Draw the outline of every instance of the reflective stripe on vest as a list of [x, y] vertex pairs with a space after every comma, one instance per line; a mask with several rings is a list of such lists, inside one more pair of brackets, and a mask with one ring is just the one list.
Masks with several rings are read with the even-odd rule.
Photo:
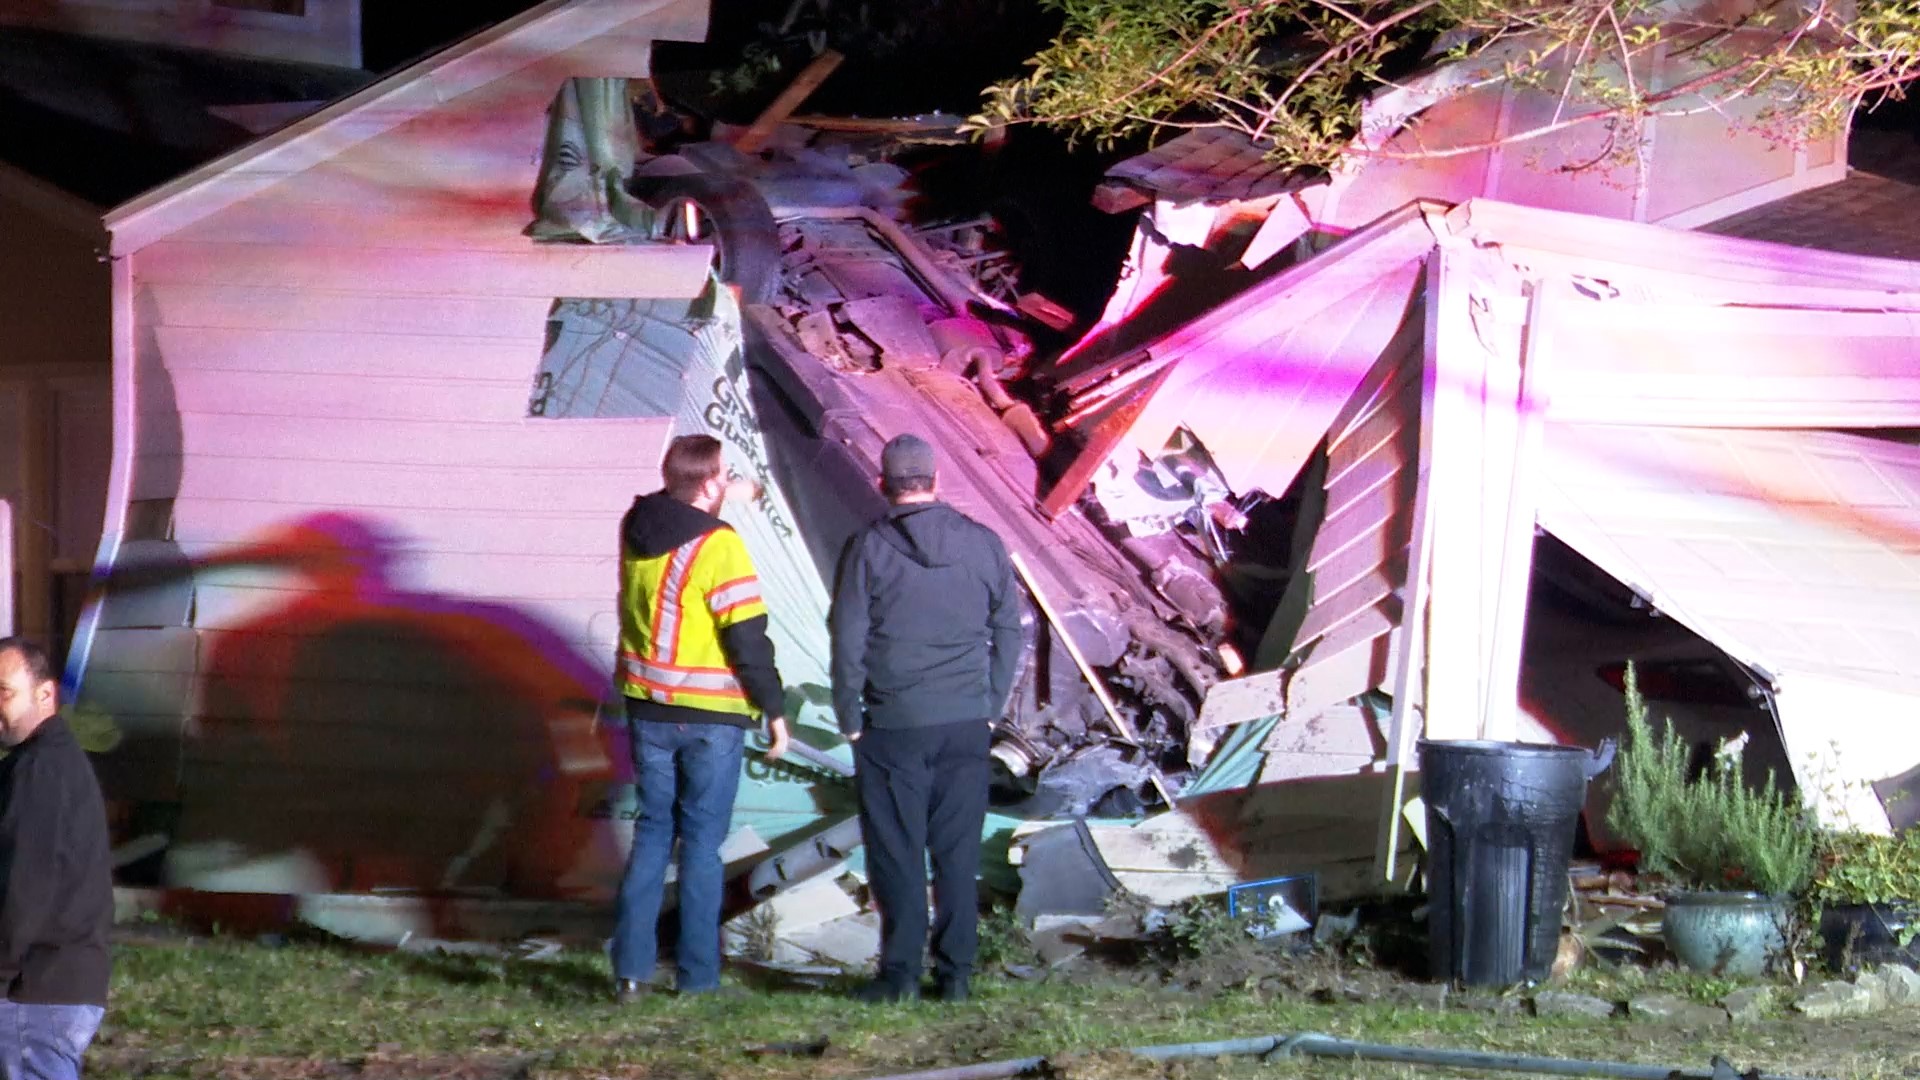
[[690, 668], [658, 663], [626, 652], [623, 656], [623, 672], [627, 685], [667, 695], [670, 703], [671, 695], [684, 694], [745, 701], [744, 692], [729, 670], [724, 669]]
[[[743, 553], [728, 545], [733, 535], [716, 531], [701, 535], [663, 555], [639, 560], [623, 555], [622, 639], [619, 660], [621, 686], [626, 696], [725, 713], [752, 715], [756, 713], [729, 667], [718, 635], [727, 614], [760, 602], [760, 585]], [[718, 577], [726, 579], [703, 595], [693, 583]], [[710, 546], [709, 541], [724, 534], [728, 539]]]
[[707, 533], [675, 549], [664, 572], [656, 599], [652, 627], [651, 655], [653, 659], [670, 663], [676, 658], [683, 615], [682, 603], [687, 582], [698, 554], [712, 533]]
[[709, 594], [708, 603], [716, 619], [721, 618], [728, 613], [747, 604], [759, 602], [762, 598], [758, 577], [746, 577], [719, 585]]

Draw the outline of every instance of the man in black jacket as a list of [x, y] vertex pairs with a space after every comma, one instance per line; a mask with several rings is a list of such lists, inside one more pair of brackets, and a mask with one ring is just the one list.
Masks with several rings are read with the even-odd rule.
[[110, 968], [107, 939], [113, 909], [109, 845], [103, 802], [92, 767], [58, 711], [58, 688], [45, 651], [21, 638], [0, 639], [0, 743], [8, 751], [0, 763], [0, 991], [0, 1076], [56, 1080], [78, 1077], [82, 1056], [104, 1015]]
[[881, 915], [882, 943], [878, 976], [855, 995], [870, 1003], [916, 998], [928, 933], [926, 863], [931, 858], [935, 912], [932, 939], [936, 991], [944, 1001], [966, 1000], [977, 941], [977, 875], [990, 776], [989, 733], [1008, 705], [1022, 649], [1021, 605], [1006, 547], [993, 532], [938, 500], [933, 449], [919, 437], [902, 434], [883, 448], [881, 487], [891, 504], [889, 512], [851, 538], [840, 560], [831, 610], [833, 697], [840, 729], [855, 745], [856, 777], [869, 883]]

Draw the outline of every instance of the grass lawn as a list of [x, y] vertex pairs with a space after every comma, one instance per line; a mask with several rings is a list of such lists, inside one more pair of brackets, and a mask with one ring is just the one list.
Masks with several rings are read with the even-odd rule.
[[[1763, 1022], [1695, 1031], [1628, 1021], [1535, 1018], [1519, 1007], [1518, 995], [1457, 997], [1443, 1007], [1417, 1007], [1396, 993], [1397, 979], [1320, 956], [1285, 978], [1247, 976], [1235, 985], [1193, 973], [1082, 969], [1031, 982], [1000, 976], [977, 980], [975, 1000], [962, 1005], [860, 1006], [829, 989], [753, 990], [729, 1000], [659, 996], [623, 1009], [611, 1003], [605, 958], [586, 951], [538, 961], [429, 953], [377, 952], [324, 943], [265, 944], [232, 938], [158, 934], [118, 944], [112, 1007], [88, 1063], [88, 1076], [303, 1077], [864, 1077], [1034, 1055], [1049, 1056], [1055, 1075], [1084, 1078], [1254, 1076], [1448, 1076], [1445, 1070], [1313, 1060], [1204, 1059], [1159, 1065], [1107, 1051], [1133, 1046], [1311, 1031], [1378, 1042], [1701, 1067], [1717, 1052], [1744, 1070], [1862, 1080], [1920, 1075], [1920, 1005], [1846, 1021], [1812, 1021], [1781, 1012]], [[1657, 988], [1711, 1002], [1730, 984], [1667, 973], [1626, 972], [1605, 976], [1581, 973], [1569, 988], [1619, 1000]], [[795, 1050], [825, 1040], [822, 1054]]]

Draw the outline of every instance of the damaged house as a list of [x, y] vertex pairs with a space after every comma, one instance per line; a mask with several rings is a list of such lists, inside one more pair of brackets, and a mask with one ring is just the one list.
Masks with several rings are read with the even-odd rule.
[[[872, 481], [885, 439], [912, 430], [939, 448], [945, 497], [1007, 538], [1031, 598], [1032, 646], [1012, 711], [997, 731], [996, 846], [1078, 817], [1113, 880], [1159, 901], [1310, 870], [1334, 898], [1405, 880], [1414, 837], [1395, 830], [1415, 737], [1595, 741], [1618, 728], [1617, 666], [1630, 657], [1696, 740], [1749, 732], [1751, 766], [1776, 765], [1873, 825], [1888, 813], [1871, 785], [1920, 764], [1920, 748], [1883, 721], [1914, 695], [1920, 452], [1899, 437], [1920, 417], [1920, 263], [1807, 247], [1898, 233], [1860, 211], [1909, 189], [1848, 171], [1846, 138], [1776, 147], [1709, 112], [1671, 122], [1625, 180], [1554, 166], [1592, 157], [1582, 128], [1424, 163], [1378, 161], [1328, 179], [1278, 174], [1233, 140], [1198, 132], [1116, 168], [1101, 205], [1142, 215], [1128, 268], [1098, 326], [1061, 351], [1016, 296], [982, 287], [983, 225], [906, 220], [903, 172], [856, 138], [794, 125], [679, 146], [645, 146], [628, 120], [652, 42], [702, 36], [703, 0], [552, 0], [103, 211], [22, 180], [8, 222], [58, 218], [109, 256], [68, 261], [113, 332], [89, 344], [95, 424], [62, 436], [95, 474], [55, 484], [42, 451], [24, 484], [103, 511], [90, 591], [67, 654], [81, 709], [111, 717], [122, 739], [99, 763], [121, 836], [159, 881], [192, 889], [311, 894], [355, 892], [603, 900], [617, 881], [633, 799], [621, 725], [606, 722], [614, 639], [615, 524], [675, 431], [711, 430], [768, 495], [734, 517], [765, 578], [803, 752], [775, 766], [749, 761], [729, 849], [753, 898], [814, 888], [815, 915], [848, 916], [830, 880], [858, 856], [845, 753], [826, 704], [825, 584], [843, 538], [880, 509]], [[1466, 140], [1546, 122], [1528, 90], [1498, 85], [1379, 107], [1386, 140], [1414, 113]], [[14, 559], [40, 581], [53, 563], [15, 520]]]

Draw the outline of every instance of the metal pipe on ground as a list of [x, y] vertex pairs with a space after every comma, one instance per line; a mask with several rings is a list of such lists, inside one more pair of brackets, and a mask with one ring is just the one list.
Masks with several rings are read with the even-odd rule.
[[[1320, 1034], [1304, 1033], [1132, 1048], [1126, 1052], [1159, 1063], [1182, 1059], [1256, 1055], [1269, 1058], [1301, 1055], [1455, 1068], [1630, 1080], [1815, 1080], [1777, 1074], [1743, 1073], [1716, 1056], [1706, 1069], [1519, 1055], [1477, 1051], [1434, 1049], [1352, 1041]], [[1002, 1080], [1037, 1073], [1047, 1065], [1046, 1057], [1031, 1057], [886, 1076], [878, 1080]]]

